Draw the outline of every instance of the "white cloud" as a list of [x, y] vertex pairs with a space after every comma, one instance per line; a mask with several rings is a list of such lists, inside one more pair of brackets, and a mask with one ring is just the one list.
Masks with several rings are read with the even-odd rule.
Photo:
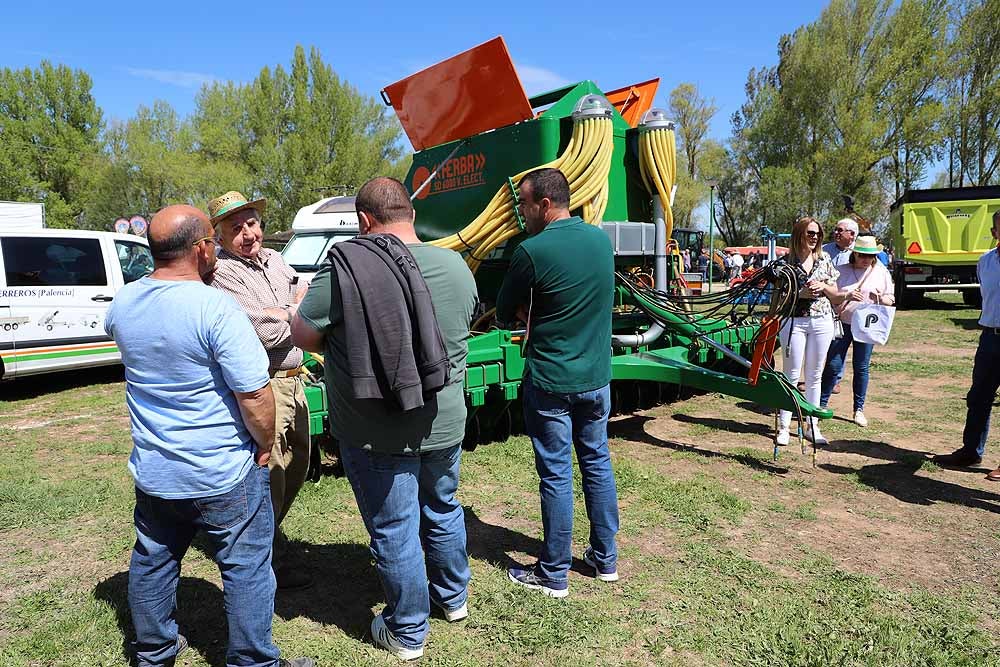
[[148, 69], [127, 67], [123, 69], [131, 75], [185, 88], [200, 88], [203, 84], [210, 83], [216, 80], [215, 76], [203, 73], [171, 70]]
[[519, 64], [515, 64], [515, 68], [526, 91], [529, 96], [562, 87], [574, 82], [551, 70], [535, 66]]

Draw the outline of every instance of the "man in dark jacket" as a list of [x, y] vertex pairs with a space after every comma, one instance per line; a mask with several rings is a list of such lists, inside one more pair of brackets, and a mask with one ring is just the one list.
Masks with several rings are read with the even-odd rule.
[[[450, 622], [467, 617], [467, 586], [469, 575], [463, 508], [455, 498], [466, 415], [464, 384], [469, 326], [478, 299], [471, 271], [456, 252], [420, 243], [413, 226], [415, 214], [404, 185], [392, 178], [375, 178], [360, 189], [356, 199], [361, 235], [391, 235], [406, 245], [427, 285], [448, 358], [448, 381], [441, 390], [424, 396], [422, 406], [403, 411], [391, 391], [383, 398], [359, 398], [352, 377], [348, 352], [356, 341], [348, 340], [347, 317], [357, 324], [359, 303], [348, 314], [338, 281], [338, 272], [328, 261], [315, 276], [292, 324], [293, 343], [307, 350], [325, 353], [326, 383], [329, 395], [332, 435], [340, 442], [342, 460], [371, 540], [371, 547], [387, 598], [385, 610], [374, 618], [371, 628], [375, 643], [405, 661], [421, 657], [428, 629], [430, 602], [438, 606]], [[385, 335], [380, 323], [361, 332], [373, 340]], [[385, 290], [385, 282], [358, 285], [360, 292]]]
[[570, 191], [565, 175], [554, 169], [538, 169], [526, 175], [519, 184], [520, 206], [529, 237], [516, 248], [497, 299], [497, 318], [510, 322], [516, 314], [526, 313], [529, 328], [525, 375], [522, 386], [526, 431], [532, 440], [540, 486], [544, 545], [537, 564], [528, 568], [511, 568], [508, 576], [513, 582], [557, 598], [568, 596], [568, 573], [571, 563], [573, 504], [572, 453], [575, 446], [591, 528], [589, 543], [582, 557], [601, 581], [618, 580], [615, 537], [618, 529], [618, 504], [607, 439], [607, 423], [610, 407], [611, 351], [611, 319], [614, 285], [614, 257], [607, 233], [569, 214]]

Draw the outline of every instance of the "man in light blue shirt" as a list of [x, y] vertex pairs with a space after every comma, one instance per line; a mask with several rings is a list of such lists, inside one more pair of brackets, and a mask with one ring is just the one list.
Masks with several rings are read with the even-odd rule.
[[[963, 446], [954, 452], [933, 457], [933, 461], [939, 465], [946, 466], [964, 467], [977, 465], [981, 462], [988, 436], [992, 406], [1000, 383], [1000, 375], [997, 371], [1000, 366], [1000, 254], [996, 247], [981, 256], [977, 266], [977, 272], [982, 298], [982, 312], [979, 324], [983, 328], [974, 361], [972, 384], [966, 398], [967, 406], [967, 416], [963, 434]], [[992, 236], [1000, 243], [1000, 210], [993, 214]], [[987, 474], [987, 480], [1000, 482], [1000, 467]]]
[[275, 580], [271, 570], [272, 512], [267, 464], [274, 435], [274, 399], [269, 385], [268, 360], [247, 317], [231, 297], [202, 283], [215, 261], [214, 233], [206, 214], [191, 206], [170, 206], [155, 215], [147, 232], [155, 269], [152, 274], [121, 289], [107, 315], [105, 326], [121, 351], [126, 374], [126, 400], [131, 420], [134, 445], [128, 465], [136, 484], [135, 528], [137, 536], [130, 564], [128, 597], [136, 634], [136, 661], [140, 667], [173, 664], [178, 652], [187, 646], [175, 622], [176, 593], [181, 560], [197, 531], [203, 531], [222, 574], [229, 633], [227, 665], [310, 667], [311, 660], [284, 661], [270, 638]]
[[832, 241], [825, 244], [822, 249], [829, 254], [835, 267], [839, 267], [849, 263], [851, 254], [859, 229], [857, 222], [850, 218], [844, 218], [837, 222], [832, 233]]

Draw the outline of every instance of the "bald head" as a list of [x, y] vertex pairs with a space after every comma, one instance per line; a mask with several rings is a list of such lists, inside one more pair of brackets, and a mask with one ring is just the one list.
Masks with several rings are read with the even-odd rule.
[[147, 235], [151, 253], [156, 262], [172, 262], [193, 254], [194, 245], [200, 238], [213, 236], [213, 229], [207, 215], [198, 208], [188, 205], [171, 205], [161, 210], [154, 215], [150, 224]]

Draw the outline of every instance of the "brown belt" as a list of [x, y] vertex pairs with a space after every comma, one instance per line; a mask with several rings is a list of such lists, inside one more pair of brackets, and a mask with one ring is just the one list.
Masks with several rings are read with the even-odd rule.
[[269, 371], [270, 378], [284, 378], [295, 377], [301, 374], [304, 370], [300, 367], [296, 367], [296, 368], [284, 370], [273, 370]]

